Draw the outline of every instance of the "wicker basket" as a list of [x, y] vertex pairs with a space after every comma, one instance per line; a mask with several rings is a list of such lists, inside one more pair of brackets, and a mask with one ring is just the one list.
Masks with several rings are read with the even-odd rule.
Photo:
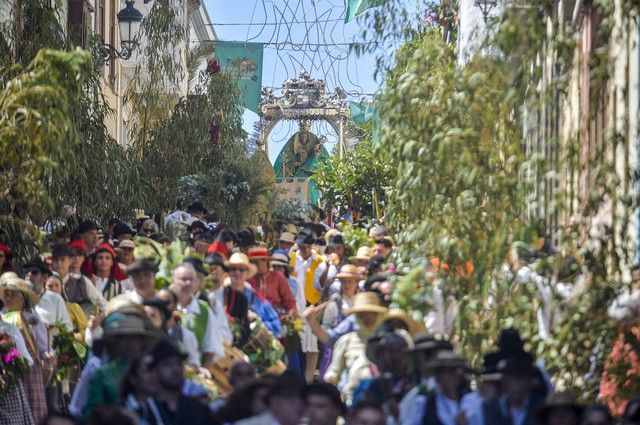
[[243, 360], [249, 363], [249, 359], [244, 352], [236, 347], [229, 345], [225, 343], [224, 346], [225, 352], [225, 356], [214, 361], [208, 368], [208, 369], [211, 374], [214, 381], [219, 387], [220, 393], [223, 397], [227, 395], [232, 391], [232, 387], [229, 381], [230, 370], [233, 363], [239, 360]]
[[264, 349], [268, 348], [270, 344], [273, 337], [272, 335], [264, 324], [260, 322], [257, 332], [251, 334], [249, 339], [246, 344], [241, 349], [246, 352], [251, 352], [255, 351], [259, 349]]

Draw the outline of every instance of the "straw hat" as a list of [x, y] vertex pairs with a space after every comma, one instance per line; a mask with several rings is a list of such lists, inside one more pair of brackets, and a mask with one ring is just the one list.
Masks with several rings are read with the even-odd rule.
[[268, 261], [272, 260], [272, 257], [270, 256], [267, 248], [261, 246], [257, 246], [255, 247], [251, 247], [248, 251], [248, 255], [249, 261], [265, 260]]
[[18, 277], [18, 275], [13, 272], [6, 272], [0, 276], [0, 298], [4, 301], [6, 290], [20, 292], [27, 297], [31, 308], [37, 304], [39, 297], [31, 288], [28, 282]]
[[398, 320], [404, 323], [406, 327], [408, 332], [413, 336], [421, 332], [425, 332], [425, 326], [408, 315], [405, 311], [401, 309], [396, 308], [394, 309], [390, 309], [384, 319], [384, 322], [392, 320]]
[[293, 244], [295, 243], [295, 237], [293, 233], [289, 232], [282, 232], [279, 237], [278, 241], [283, 242], [285, 242]]
[[351, 279], [362, 280], [363, 276], [357, 271], [357, 267], [351, 264], [346, 264], [341, 267], [339, 272], [336, 276], [336, 278], [341, 279]]
[[573, 396], [566, 392], [549, 394], [543, 406], [536, 411], [535, 415], [540, 423], [546, 423], [550, 412], [556, 408], [569, 408], [574, 410], [577, 418], [581, 417], [584, 408], [578, 404]]
[[250, 262], [248, 256], [240, 252], [235, 252], [230, 258], [225, 265], [229, 268], [237, 267], [238, 268], [242, 268], [248, 272], [246, 279], [253, 277], [257, 273], [257, 269], [255, 265]]
[[288, 268], [290, 272], [293, 269], [290, 264], [289, 259], [290, 261], [289, 256], [284, 253], [285, 252], [280, 252], [274, 251], [271, 256], [271, 260], [270, 265], [273, 266], [282, 266]]
[[119, 243], [118, 248], [123, 249], [135, 249], [136, 246], [134, 241], [130, 240], [124, 240]]
[[363, 265], [367, 263], [371, 258], [371, 248], [368, 246], [362, 246], [358, 248], [355, 256], [349, 257], [349, 261], [355, 264], [359, 265]]
[[388, 310], [386, 307], [382, 306], [379, 296], [374, 292], [362, 292], [355, 295], [353, 306], [348, 310], [348, 314], [365, 312], [378, 313], [385, 314]]

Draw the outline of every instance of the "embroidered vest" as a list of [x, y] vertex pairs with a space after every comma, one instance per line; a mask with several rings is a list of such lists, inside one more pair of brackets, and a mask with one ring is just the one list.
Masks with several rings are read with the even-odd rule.
[[[310, 267], [307, 268], [305, 272], [304, 283], [305, 298], [308, 304], [316, 305], [321, 299], [322, 293], [314, 287], [314, 276], [317, 268], [323, 260], [321, 256], [317, 255], [315, 259], [312, 260]], [[297, 252], [293, 252], [290, 259], [290, 264], [294, 271], [292, 272], [291, 276], [297, 277], [297, 272], [295, 271], [295, 267], [297, 256]]]

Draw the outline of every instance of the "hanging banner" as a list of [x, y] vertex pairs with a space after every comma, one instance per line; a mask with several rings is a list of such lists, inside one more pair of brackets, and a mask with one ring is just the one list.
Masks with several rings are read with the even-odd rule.
[[357, 124], [365, 124], [371, 121], [372, 125], [372, 142], [374, 146], [379, 146], [381, 135], [381, 128], [380, 116], [375, 102], [369, 101], [354, 102], [350, 100], [349, 107], [352, 121]]
[[365, 12], [367, 9], [380, 6], [389, 1], [390, 0], [346, 0], [347, 4], [347, 9], [345, 18], [345, 22], [349, 22], [353, 20], [358, 16]]
[[238, 85], [243, 92], [243, 105], [247, 108], [257, 113], [261, 97], [262, 81], [263, 54], [264, 46], [262, 43], [250, 43], [235, 41], [215, 41], [215, 56], [223, 70], [232, 72], [232, 75], [237, 75]]

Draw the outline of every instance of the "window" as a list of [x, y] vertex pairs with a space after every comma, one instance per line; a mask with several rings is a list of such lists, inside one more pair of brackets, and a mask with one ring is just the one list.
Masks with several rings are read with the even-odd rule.
[[88, 35], [88, 31], [91, 21], [91, 14], [93, 11], [90, 5], [85, 0], [68, 0], [68, 16], [67, 27], [70, 38], [75, 45], [83, 48], [87, 48]]

